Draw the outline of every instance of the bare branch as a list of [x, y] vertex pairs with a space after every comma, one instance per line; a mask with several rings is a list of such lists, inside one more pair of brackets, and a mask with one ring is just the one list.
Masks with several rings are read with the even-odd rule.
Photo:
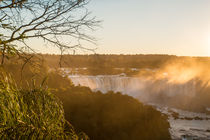
[[[6, 46], [6, 50], [11, 46], [17, 45], [15, 46], [22, 45], [31, 50], [33, 50], [26, 42], [31, 39], [38, 38], [44, 41], [49, 42], [49, 44], [58, 47], [62, 52], [68, 49], [73, 49], [77, 48], [91, 50], [93, 51], [94, 49], [82, 47], [80, 41], [81, 40], [87, 41], [93, 43], [95, 42], [95, 38], [85, 33], [89, 30], [93, 31], [98, 26], [100, 22], [95, 19], [95, 17], [91, 17], [90, 14], [85, 7], [89, 2], [86, 0], [13, 0], [15, 1], [7, 0], [0, 0], [0, 32], [4, 34], [0, 34], [0, 47]], [[63, 37], [70, 42], [75, 42], [70, 44], [63, 41]], [[74, 43], [77, 42], [77, 44]]]

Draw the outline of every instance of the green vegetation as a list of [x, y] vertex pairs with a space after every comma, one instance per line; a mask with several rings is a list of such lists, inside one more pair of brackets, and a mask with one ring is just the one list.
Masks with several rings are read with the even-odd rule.
[[[137, 100], [129, 96], [111, 92], [104, 94], [100, 92], [95, 93], [86, 87], [74, 87], [69, 79], [60, 75], [57, 71], [49, 72], [46, 66], [39, 67], [39, 69], [34, 68], [29, 65], [26, 65], [23, 71], [23, 75], [22, 79], [19, 73], [22, 65], [18, 63], [19, 64], [5, 64], [4, 69], [12, 75], [17, 83], [17, 86], [3, 78], [0, 90], [2, 95], [1, 102], [5, 102], [4, 106], [0, 110], [6, 113], [2, 113], [1, 130], [4, 137], [14, 139], [41, 139], [44, 137], [55, 139], [87, 139], [89, 138], [95, 140], [116, 140], [120, 139], [125, 140], [129, 139], [134, 140], [166, 140], [170, 139], [169, 128], [170, 127], [166, 116], [157, 111], [152, 107], [144, 105]], [[37, 81], [31, 84], [31, 81]], [[11, 103], [11, 106], [6, 106]], [[60, 105], [62, 101], [63, 106]], [[84, 132], [84, 134], [79, 132]]]
[[[157, 68], [159, 67], [167, 61], [171, 59], [177, 58], [176, 56], [164, 55], [116, 55], [100, 55], [97, 54], [93, 55], [63, 55], [62, 58], [62, 66], [64, 67], [77, 68], [84, 68], [84, 67], [92, 69], [101, 69], [106, 68], [110, 70], [110, 68]], [[46, 61], [49, 66], [55, 68], [59, 66], [58, 63], [59, 65], [60, 56], [58, 55], [49, 55], [45, 54], [44, 57]]]
[[71, 88], [61, 91], [59, 91], [56, 95], [60, 98], [63, 103], [65, 112], [66, 119], [74, 126], [77, 131], [84, 131], [91, 139], [96, 140], [133, 140], [166, 140], [170, 139], [169, 128], [170, 127], [166, 116], [157, 111], [151, 107], [142, 104], [137, 100], [129, 96], [118, 93], [109, 92], [106, 94], [102, 94], [101, 92], [93, 93], [89, 88], [83, 87], [76, 87], [72, 86]]
[[48, 90], [41, 87], [39, 88], [33, 88], [29, 90], [20, 89], [7, 77], [9, 76], [1, 75], [0, 86], [0, 103], [1, 101], [0, 110], [0, 139], [77, 139], [79, 138], [74, 131], [72, 126], [65, 120], [64, 115], [64, 111], [61, 102], [50, 92]]
[[[35, 53], [28, 43], [32, 38], [41, 39], [51, 46], [54, 45], [59, 48], [62, 55], [65, 50], [81, 48], [90, 50], [94, 49], [81, 47], [81, 41], [86, 41], [91, 42], [95, 39], [86, 34], [83, 30], [94, 29], [101, 23], [90, 16], [85, 6], [89, 3], [85, 0], [52, 0], [42, 1], [30, 0], [20, 0], [16, 1], [0, 0], [0, 11], [2, 15], [0, 17], [0, 30], [3, 32], [0, 35], [0, 47], [1, 67], [0, 72], [5, 71], [10, 74], [12, 78], [6, 75], [0, 75], [0, 139], [88, 139], [88, 136], [79, 132], [83, 131], [89, 135], [93, 139], [101, 140], [118, 139], [141, 139], [145, 140], [150, 139], [171, 139], [168, 131], [169, 125], [165, 117], [159, 112], [148, 106], [144, 106], [136, 100], [128, 96], [112, 93], [104, 94], [91, 92], [90, 89], [82, 87], [74, 87], [68, 79], [59, 75], [58, 73], [49, 73], [47, 67], [40, 64], [40, 60], [34, 60]], [[74, 55], [75, 60], [71, 62], [73, 67], [89, 67], [87, 74], [116, 73], [121, 71], [109, 71], [114, 67], [124, 68], [136, 67], [136, 63], [130, 59], [118, 57], [117, 63], [115, 62], [116, 57], [109, 56], [104, 59], [95, 55], [86, 60], [86, 56], [82, 57], [82, 61], [78, 60]], [[48, 66], [57, 68], [58, 63], [61, 67], [66, 60], [66, 56], [57, 56], [50, 59], [46, 59]], [[137, 67], [141, 67], [148, 64], [142, 60]], [[70, 38], [70, 42], [63, 42], [63, 36]], [[156, 61], [152, 61], [149, 64], [156, 66]], [[75, 124], [76, 132], [74, 130], [70, 123]], [[78, 41], [72, 44], [72, 39]], [[61, 101], [54, 94], [55, 92]], [[61, 102], [62, 101], [64, 105], [64, 110]], [[48, 77], [48, 83], [46, 86], [46, 82]], [[68, 57], [69, 62], [72, 58]], [[111, 57], [112, 62], [108, 61]], [[58, 61], [54, 59], [63, 60]]]
[[[111, 75], [125, 73], [130, 76], [136, 75], [139, 74], [139, 70], [158, 69], [159, 69], [171, 62], [178, 60], [182, 61], [183, 59], [187, 58], [193, 61], [198, 61], [203, 63], [206, 65], [210, 65], [210, 58], [206, 57], [179, 57], [172, 55], [144, 55], [140, 54], [136, 55], [105, 55], [101, 54], [101, 55], [96, 54], [94, 55], [64, 55], [63, 54], [61, 63], [63, 68], [71, 68], [73, 74], [78, 73], [76, 74], [93, 75]], [[59, 68], [60, 56], [58, 55], [51, 55], [45, 54], [44, 57], [45, 60], [47, 65], [51, 68]], [[136, 70], [132, 70], [132, 68], [136, 68]], [[188, 64], [183, 61], [183, 64]]]

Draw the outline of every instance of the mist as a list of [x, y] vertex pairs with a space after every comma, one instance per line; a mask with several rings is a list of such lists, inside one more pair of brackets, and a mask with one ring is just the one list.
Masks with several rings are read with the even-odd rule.
[[138, 99], [142, 102], [147, 103], [158, 104], [166, 106], [178, 108], [192, 111], [205, 112], [210, 105], [207, 100], [210, 99], [210, 86], [209, 84], [210, 76], [208, 67], [209, 63], [208, 61], [200, 61], [200, 59], [186, 57], [188, 58], [175, 58], [169, 60], [158, 68], [154, 69], [140, 69], [138, 74], [134, 76], [116, 75], [100, 75], [92, 76], [88, 75], [84, 76], [78, 75], [69, 75], [69, 77], [75, 85], [78, 85], [90, 87], [94, 91], [100, 91], [104, 93], [111, 91], [118, 92], [132, 96]]
[[208, 63], [197, 59], [191, 58], [181, 58], [171, 60], [164, 64], [161, 68], [154, 71], [148, 73], [144, 73], [140, 72], [138, 76], [141, 80], [143, 78], [145, 81], [143, 88], [143, 93], [138, 97], [141, 101], [162, 104], [173, 107], [176, 107], [189, 110], [200, 111], [205, 111], [205, 108], [209, 107], [208, 100], [210, 96], [210, 89], [209, 82], [210, 78], [208, 66]]

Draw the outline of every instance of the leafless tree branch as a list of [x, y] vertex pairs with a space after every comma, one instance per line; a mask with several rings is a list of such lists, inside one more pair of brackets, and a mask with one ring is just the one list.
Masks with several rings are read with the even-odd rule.
[[[44, 41], [48, 42], [49, 45], [52, 45], [57, 47], [61, 50], [61, 54], [63, 54], [65, 50], [79, 48], [94, 51], [94, 49], [82, 47], [80, 41], [82, 40], [94, 43], [95, 38], [90, 36], [91, 35], [86, 34], [88, 30], [93, 30], [99, 25], [100, 21], [96, 20], [95, 17], [91, 17], [88, 11], [85, 6], [88, 4], [88, 0], [0, 0], [0, 51], [2, 55], [6, 55], [11, 46], [20, 54], [18, 46], [23, 46], [29, 50], [33, 50], [26, 41], [33, 38], [37, 38]], [[64, 38], [70, 41], [73, 39], [78, 43], [69, 44], [63, 41]]]

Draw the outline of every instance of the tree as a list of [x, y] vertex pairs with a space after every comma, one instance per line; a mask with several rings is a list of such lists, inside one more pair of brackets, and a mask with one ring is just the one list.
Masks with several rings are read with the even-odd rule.
[[[88, 4], [88, 0], [0, 0], [0, 51], [2, 58], [1, 64], [3, 64], [6, 56], [11, 55], [16, 55], [21, 56], [25, 52], [34, 52], [33, 48], [29, 45], [28, 40], [35, 38], [41, 39], [46, 42], [47, 45], [51, 45], [55, 46], [59, 48], [62, 54], [67, 49], [78, 49], [76, 48], [88, 49], [81, 46], [81, 39], [89, 42], [93, 42], [94, 38], [86, 34], [86, 30], [94, 30], [100, 21], [96, 21], [95, 17], [90, 17], [90, 11], [89, 13], [85, 6]], [[62, 40], [68, 38], [70, 42]]]

